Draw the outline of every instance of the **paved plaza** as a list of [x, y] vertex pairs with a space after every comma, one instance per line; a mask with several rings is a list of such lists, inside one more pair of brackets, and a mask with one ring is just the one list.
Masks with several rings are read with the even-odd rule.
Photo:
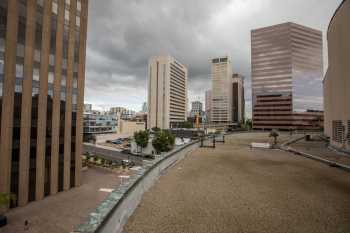
[[[31, 203], [24, 207], [11, 210], [7, 215], [9, 223], [6, 227], [0, 229], [0, 233], [68, 233], [74, 230], [75, 227], [85, 221], [90, 213], [106, 198], [109, 193], [105, 191], [100, 191], [100, 189], [113, 189], [119, 185], [120, 181], [119, 174], [126, 174], [127, 171], [113, 172], [107, 171], [100, 168], [90, 168], [82, 173], [82, 179], [83, 183], [81, 187], [76, 188], [50, 196], [41, 201]], [[29, 220], [29, 228], [24, 227], [25, 220]]]
[[[223, 233], [271, 233], [275, 232], [292, 233], [345, 233], [350, 232], [350, 173], [300, 156], [278, 150], [250, 149], [249, 144], [253, 142], [267, 142], [272, 140], [267, 133], [253, 133], [228, 136], [225, 144], [218, 144], [216, 149], [205, 148], [194, 151], [183, 160], [170, 169], [159, 180], [144, 196], [142, 201], [125, 228], [125, 233], [150, 233], [154, 232], [169, 233], [183, 232], [190, 233], [208, 232]], [[281, 136], [280, 141], [288, 140], [288, 134]]]

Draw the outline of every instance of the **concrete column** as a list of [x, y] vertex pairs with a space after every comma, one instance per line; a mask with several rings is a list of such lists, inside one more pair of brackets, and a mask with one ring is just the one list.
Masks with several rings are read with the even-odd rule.
[[63, 48], [63, 40], [64, 24], [65, 0], [58, 0], [58, 13], [57, 22], [56, 43], [55, 66], [55, 72], [53, 92], [53, 102], [52, 125], [52, 133], [51, 156], [51, 172], [50, 191], [51, 195], [58, 193], [58, 178], [59, 156], [59, 145], [60, 123], [60, 94], [61, 80], [62, 70]]
[[6, 49], [5, 56], [4, 72], [3, 89], [3, 96], [1, 121], [0, 154], [0, 193], [10, 193], [11, 169], [12, 145], [13, 125], [14, 92], [15, 91], [16, 59], [17, 36], [18, 22], [18, 6], [17, 1], [13, 0], [8, 0], [7, 24], [7, 28], [5, 45]]
[[36, 0], [27, 0], [27, 10], [26, 15], [27, 19], [26, 24], [26, 32], [24, 66], [24, 75], [22, 91], [22, 101], [21, 118], [20, 147], [19, 170], [19, 182], [18, 205], [23, 206], [28, 203], [29, 177], [30, 151], [31, 118], [32, 98], [32, 87], [33, 67], [35, 39], [35, 30], [36, 26], [35, 22], [36, 4]]
[[77, 115], [76, 138], [76, 149], [75, 170], [75, 186], [81, 186], [81, 169], [82, 165], [81, 158], [82, 153], [83, 131], [83, 115], [84, 97], [85, 75], [86, 48], [87, 31], [88, 13], [88, 0], [84, 0], [80, 2], [82, 3], [81, 10], [81, 14], [80, 23], [81, 21], [80, 30], [80, 42], [79, 53], [78, 76], [78, 85], [77, 108], [78, 106]]
[[38, 106], [37, 148], [36, 159], [36, 200], [40, 200], [44, 198], [45, 167], [46, 136], [47, 112], [48, 81], [49, 56], [50, 52], [50, 42], [51, 24], [52, 4], [52, 0], [44, 0], [43, 15], [42, 40], [41, 52], [40, 75], [40, 84]]
[[76, 24], [75, 26], [76, 18], [76, 0], [71, 0], [70, 3], [69, 26], [69, 34], [67, 68], [66, 96], [66, 101], [65, 124], [64, 147], [64, 182], [63, 189], [66, 190], [70, 189], [70, 180], [71, 158], [71, 142], [72, 120], [72, 93], [73, 79], [74, 57], [75, 36], [75, 32]]

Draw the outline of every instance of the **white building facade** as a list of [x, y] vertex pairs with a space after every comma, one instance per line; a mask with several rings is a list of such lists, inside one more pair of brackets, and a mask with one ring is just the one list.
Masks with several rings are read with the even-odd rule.
[[188, 71], [186, 67], [172, 57], [170, 56], [156, 56], [149, 59], [148, 78], [149, 76], [148, 85], [148, 121], [147, 128], [152, 129], [150, 128], [156, 127], [162, 129], [167, 129], [175, 127], [177, 123], [183, 122], [187, 120], [186, 111], [187, 113], [187, 83]]

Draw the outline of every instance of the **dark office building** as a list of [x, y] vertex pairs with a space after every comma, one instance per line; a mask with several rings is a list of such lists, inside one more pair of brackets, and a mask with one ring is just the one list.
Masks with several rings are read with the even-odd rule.
[[251, 53], [252, 69], [252, 89], [253, 111], [253, 129], [317, 129], [323, 120], [323, 101], [322, 86], [323, 66], [322, 43], [322, 32], [317, 30], [293, 23], [286, 23], [258, 29], [251, 31], [251, 39], [252, 49]]
[[0, 130], [1, 134], [0, 143], [0, 193], [12, 193], [16, 195], [16, 201], [11, 202], [11, 207], [26, 205], [30, 201], [40, 200], [49, 195], [80, 185], [82, 132], [83, 99], [84, 91], [86, 39], [88, 0], [0, 0]]

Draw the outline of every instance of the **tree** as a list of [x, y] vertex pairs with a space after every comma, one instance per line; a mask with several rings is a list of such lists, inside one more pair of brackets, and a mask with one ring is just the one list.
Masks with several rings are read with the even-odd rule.
[[270, 133], [269, 137], [273, 137], [274, 139], [274, 145], [278, 144], [277, 143], [277, 139], [279, 135], [276, 130], [272, 130]]
[[165, 130], [161, 130], [161, 131], [156, 132], [155, 136], [152, 142], [152, 144], [157, 153], [166, 152], [170, 151], [174, 147], [175, 143], [175, 136], [170, 133], [170, 132]]
[[135, 142], [137, 145], [137, 146], [141, 148], [141, 155], [142, 153], [142, 149], [147, 147], [149, 139], [149, 135], [148, 131], [138, 131], [140, 132], [135, 132], [134, 135]]
[[243, 120], [242, 127], [243, 128], [246, 130], [250, 130], [252, 127], [252, 120], [250, 119], [246, 119], [244, 122]]

